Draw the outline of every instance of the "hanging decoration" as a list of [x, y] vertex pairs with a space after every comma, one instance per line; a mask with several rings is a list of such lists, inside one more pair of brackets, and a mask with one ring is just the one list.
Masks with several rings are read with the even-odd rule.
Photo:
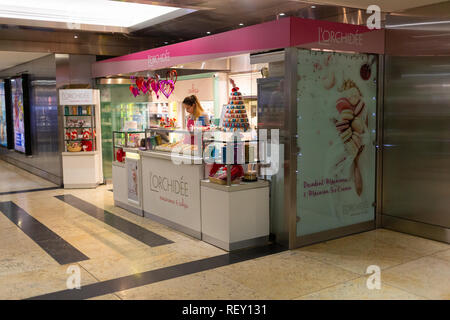
[[157, 99], [159, 100], [160, 92], [168, 99], [175, 89], [175, 84], [177, 80], [178, 75], [176, 69], [167, 71], [165, 80], [160, 80], [158, 73], [153, 77], [148, 78], [131, 76], [130, 79], [133, 80], [135, 85], [130, 85], [129, 89], [132, 94], [136, 97], [141, 94], [148, 94], [155, 93]]

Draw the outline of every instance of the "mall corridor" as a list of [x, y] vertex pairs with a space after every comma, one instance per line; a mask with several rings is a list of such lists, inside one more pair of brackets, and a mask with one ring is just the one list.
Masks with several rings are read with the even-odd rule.
[[[450, 289], [450, 0], [154, 0], [0, 0], [0, 301], [7, 300], [17, 314], [17, 300], [33, 300], [34, 306], [49, 307], [42, 300], [82, 300], [102, 313], [107, 310], [120, 317], [114, 308], [122, 309], [126, 318], [142, 304], [144, 314], [153, 317], [160, 312], [168, 319], [280, 319], [282, 314], [306, 315], [308, 305], [314, 315], [325, 313], [362, 316], [353, 309], [364, 300], [439, 300], [449, 312]], [[425, 306], [415, 301], [409, 305], [370, 301], [364, 310], [388, 312], [374, 304], [389, 304], [407, 318], [405, 312]], [[350, 305], [337, 300], [360, 300]]]
[[36, 190], [40, 189], [44, 189], [57, 188], [56, 185], [48, 181], [30, 173], [0, 159], [0, 194], [6, 194], [14, 192], [20, 192]]
[[[93, 190], [69, 190], [59, 189], [30, 192], [6, 193], [4, 181], [8, 181], [10, 190], [44, 188], [51, 186], [30, 174], [1, 162], [2, 191], [0, 199], [0, 299], [187, 299], [191, 300], [214, 299], [450, 299], [450, 245], [383, 229], [370, 231], [293, 250], [287, 250], [276, 245], [270, 245], [262, 248], [242, 250], [231, 254], [206, 243], [178, 232], [144, 217], [140, 217], [114, 206], [111, 185], [105, 185]], [[373, 264], [381, 268], [381, 289], [367, 289], [367, 268]], [[80, 269], [81, 290], [68, 290], [68, 267]]]

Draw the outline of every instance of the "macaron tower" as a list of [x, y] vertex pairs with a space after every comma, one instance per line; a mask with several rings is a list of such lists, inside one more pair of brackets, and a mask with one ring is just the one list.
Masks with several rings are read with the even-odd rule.
[[223, 128], [227, 131], [247, 131], [249, 128], [249, 123], [245, 106], [243, 101], [241, 92], [239, 92], [239, 88], [234, 85], [234, 82], [228, 105], [226, 107], [226, 111], [224, 115], [223, 124]]
[[356, 104], [352, 104], [348, 98], [339, 98], [336, 103], [336, 108], [340, 114], [335, 124], [341, 138], [347, 151], [351, 156], [356, 157], [362, 145], [361, 135], [364, 133], [364, 123], [362, 119], [365, 103], [361, 98]]

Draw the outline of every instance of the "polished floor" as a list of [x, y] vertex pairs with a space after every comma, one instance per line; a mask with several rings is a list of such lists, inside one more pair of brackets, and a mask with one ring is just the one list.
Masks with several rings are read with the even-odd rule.
[[[294, 250], [287, 250], [275, 245], [231, 254], [154, 222], [113, 206], [112, 186], [102, 186], [93, 190], [42, 189], [52, 187], [47, 182], [0, 161], [1, 192], [0, 197], [0, 299], [203, 299], [450, 299], [450, 245], [383, 229], [358, 234]], [[381, 269], [381, 289], [368, 289], [366, 269], [374, 264]], [[68, 289], [69, 267], [76, 267], [80, 271], [81, 289]]]

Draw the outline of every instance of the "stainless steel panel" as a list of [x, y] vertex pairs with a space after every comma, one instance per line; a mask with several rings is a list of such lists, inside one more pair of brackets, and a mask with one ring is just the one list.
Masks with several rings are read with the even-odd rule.
[[31, 84], [30, 100], [31, 110], [31, 139], [32, 156], [28, 156], [15, 152], [2, 153], [4, 160], [53, 182], [57, 184], [62, 184], [62, 172], [61, 157], [58, 151], [58, 142], [60, 138], [58, 128], [58, 117], [56, 87], [56, 82], [55, 78], [56, 72], [54, 55], [49, 55], [3, 71], [0, 74], [5, 75], [13, 75], [22, 73], [26, 73], [30, 74]]
[[384, 103], [383, 162], [383, 198], [382, 209], [384, 214], [403, 219], [449, 228], [450, 224], [450, 91], [450, 57], [436, 56], [410, 57], [400, 57], [386, 56], [386, 62], [385, 99]]
[[416, 222], [395, 217], [387, 215], [383, 215], [382, 218], [383, 223], [383, 227], [389, 229], [414, 235], [434, 240], [443, 242], [450, 243], [450, 229], [436, 226], [424, 223]]

